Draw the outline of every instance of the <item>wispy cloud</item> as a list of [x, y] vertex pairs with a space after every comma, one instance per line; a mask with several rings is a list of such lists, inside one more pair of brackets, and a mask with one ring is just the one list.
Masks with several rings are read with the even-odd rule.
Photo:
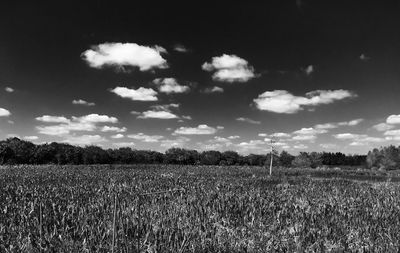
[[215, 134], [217, 131], [217, 129], [213, 127], [211, 127], [205, 124], [201, 124], [196, 127], [181, 127], [179, 128], [174, 131], [174, 134], [185, 135], [208, 135]]
[[93, 106], [95, 106], [95, 103], [91, 102], [88, 102], [84, 100], [80, 99], [76, 100], [74, 100], [73, 99], [72, 104], [77, 105]]
[[249, 118], [243, 117], [238, 117], [240, 118], [236, 118], [236, 121], [246, 122], [252, 124], [261, 124], [261, 121], [257, 121]]

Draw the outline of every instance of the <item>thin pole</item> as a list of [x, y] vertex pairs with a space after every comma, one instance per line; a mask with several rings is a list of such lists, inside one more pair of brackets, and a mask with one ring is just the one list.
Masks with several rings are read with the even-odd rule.
[[140, 251], [140, 234], [141, 218], [140, 214], [141, 200], [141, 196], [139, 193], [138, 198], [138, 210], [137, 208], [138, 216], [138, 222], [137, 239], [137, 249], [139, 253]]
[[117, 194], [115, 194], [114, 199], [114, 205], [113, 222], [113, 227], [112, 244], [112, 253], [114, 253], [115, 237], [115, 231], [116, 215], [117, 199]]
[[272, 176], [272, 172], [273, 158], [273, 141], [271, 138], [271, 143], [270, 158], [270, 173], [269, 171], [270, 176]]

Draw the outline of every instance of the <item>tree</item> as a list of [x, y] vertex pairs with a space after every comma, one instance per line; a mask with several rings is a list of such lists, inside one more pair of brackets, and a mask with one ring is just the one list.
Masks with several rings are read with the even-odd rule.
[[296, 157], [290, 154], [286, 151], [282, 151], [280, 155], [279, 156], [279, 163], [280, 165], [285, 167], [289, 167], [291, 166], [293, 161], [295, 158]]
[[312, 162], [311, 161], [310, 157], [309, 157], [308, 153], [304, 152], [299, 152], [301, 153], [297, 156], [295, 158], [292, 162], [292, 164], [294, 167], [298, 167], [303, 168], [311, 167]]
[[209, 150], [210, 151], [205, 151], [201, 153], [200, 158], [200, 162], [205, 165], [219, 165], [221, 158], [221, 154], [219, 151]]
[[239, 163], [240, 161], [240, 156], [237, 152], [233, 151], [226, 151], [222, 153], [222, 158], [226, 163], [226, 165], [234, 165]]

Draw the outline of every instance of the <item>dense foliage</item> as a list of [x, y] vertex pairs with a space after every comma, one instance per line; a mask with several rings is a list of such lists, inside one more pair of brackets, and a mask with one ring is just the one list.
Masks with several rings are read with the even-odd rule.
[[[138, 238], [141, 252], [359, 252], [397, 252], [400, 248], [400, 186], [395, 182], [364, 183], [337, 178], [349, 176], [381, 180], [386, 180], [386, 175], [374, 176], [371, 171], [348, 172], [344, 171], [300, 170], [280, 170], [271, 179], [265, 169], [256, 167], [174, 166], [163, 165], [109, 166], [52, 166], [24, 166], [9, 168], [0, 168], [0, 252], [112, 252], [137, 252]], [[174, 190], [182, 190], [150, 195], [141, 196], [140, 220], [138, 216], [138, 193]], [[336, 178], [314, 180], [318, 176]]]
[[[105, 150], [99, 147], [95, 146], [78, 147], [67, 144], [53, 142], [53, 143], [37, 145], [17, 138], [10, 138], [0, 142], [0, 164], [59, 164], [57, 165], [71, 164], [75, 165], [82, 164], [159, 164], [163, 163], [168, 164], [195, 165], [239, 165], [262, 166], [270, 162], [270, 154], [262, 155], [252, 154], [244, 156], [234, 151], [229, 151], [221, 152], [212, 150], [200, 152], [193, 150], [178, 148], [172, 148], [163, 153], [145, 150], [135, 150], [127, 147], [116, 149], [109, 149]], [[274, 166], [293, 167], [317, 167], [322, 165], [335, 166], [345, 165], [352, 166], [361, 166], [365, 164], [365, 156], [355, 155], [345, 155], [341, 153], [320, 153], [312, 152], [310, 153], [302, 152], [296, 158], [285, 151], [280, 154], [274, 153]]]
[[400, 168], [400, 147], [390, 146], [386, 147], [383, 147], [379, 149], [374, 149], [368, 153], [367, 158], [367, 163], [368, 167], [378, 169], [391, 170]]

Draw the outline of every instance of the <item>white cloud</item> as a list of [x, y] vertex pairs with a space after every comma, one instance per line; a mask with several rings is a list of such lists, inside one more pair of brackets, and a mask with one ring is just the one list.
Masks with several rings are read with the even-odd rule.
[[137, 111], [131, 111], [130, 113], [133, 115], [140, 115], [141, 113]]
[[119, 96], [123, 98], [128, 98], [134, 101], [156, 101], [158, 100], [157, 96], [157, 92], [151, 88], [145, 88], [141, 87], [137, 89], [132, 89], [124, 87], [117, 87], [111, 90], [111, 92], [112, 92]]
[[181, 127], [175, 130], [174, 132], [175, 134], [186, 135], [208, 135], [215, 134], [217, 131], [217, 129], [204, 124], [202, 124], [195, 127]]
[[339, 147], [335, 144], [329, 143], [324, 143], [319, 145], [321, 146], [321, 147], [325, 149], [334, 149]]
[[342, 133], [341, 133], [339, 134], [332, 135], [336, 138], [340, 140], [350, 140], [353, 142], [349, 144], [352, 146], [366, 145], [366, 144], [371, 142], [376, 143], [385, 141], [385, 139], [378, 137], [373, 137], [363, 134]]
[[398, 130], [389, 130], [384, 133], [384, 135], [389, 136], [400, 136], [400, 129], [396, 129]]
[[111, 138], [115, 139], [119, 139], [124, 138], [124, 135], [119, 133], [118, 134], [112, 135]]
[[146, 119], [150, 119], [148, 118], [157, 119], [174, 119], [179, 118], [178, 116], [168, 111], [163, 111], [147, 110], [149, 111], [145, 111], [137, 118]]
[[253, 119], [242, 117], [236, 118], [237, 121], [248, 122], [246, 123], [255, 124], [261, 124], [261, 123], [260, 121], [252, 120]]
[[5, 87], [5, 91], [10, 93], [14, 92], [14, 89], [10, 87]]
[[324, 129], [315, 129], [311, 127], [309, 128], [302, 128], [299, 130], [293, 132], [294, 134], [303, 135], [311, 135], [327, 133], [328, 131]]
[[72, 104], [77, 105], [82, 105], [91, 106], [95, 106], [95, 103], [91, 102], [88, 102], [84, 100], [80, 99], [76, 100], [74, 100], [73, 99]]
[[258, 136], [260, 137], [264, 137], [269, 136], [265, 133], [259, 133]]
[[174, 147], [183, 147], [186, 143], [190, 141], [190, 139], [186, 137], [180, 136], [178, 138], [174, 139], [167, 139], [161, 140], [161, 142], [160, 146], [163, 147], [167, 148]]
[[219, 130], [223, 130], [224, 128], [224, 126], [217, 126], [216, 128]]
[[142, 133], [137, 133], [139, 134], [133, 134], [126, 136], [129, 138], [130, 138], [142, 141], [143, 142], [152, 143], [159, 142], [162, 138], [163, 140], [164, 136], [158, 135], [146, 135]]
[[279, 138], [289, 138], [291, 135], [287, 133], [277, 132], [279, 133], [274, 133], [270, 136], [272, 137]]
[[261, 94], [257, 98], [253, 100], [255, 103], [257, 108], [261, 110], [265, 110], [277, 113], [284, 113], [291, 114], [303, 110], [305, 106], [315, 106], [323, 104], [329, 104], [335, 101], [357, 96], [355, 94], [347, 90], [317, 90], [306, 93], [305, 96], [296, 96], [292, 94], [285, 90], [281, 90], [267, 91]]
[[48, 123], [69, 123], [70, 121], [70, 120], [63, 116], [58, 116], [44, 115], [40, 117], [36, 117], [36, 120]]
[[52, 116], [46, 115], [36, 118], [36, 120], [46, 123], [58, 123], [55, 125], [41, 126], [37, 126], [39, 133], [49, 135], [66, 135], [73, 131], [93, 131], [97, 129], [97, 123], [117, 123], [119, 119], [105, 115], [91, 114], [83, 116], [79, 117], [72, 116], [70, 120], [63, 116]]
[[371, 60], [370, 59], [370, 57], [366, 56], [364, 53], [359, 56], [360, 60], [365, 61]]
[[332, 129], [337, 128], [337, 125], [332, 123], [327, 123], [323, 124], [317, 124], [313, 127], [316, 129]]
[[11, 115], [10, 111], [6, 110], [8, 109], [0, 108], [0, 117], [6, 117]]
[[190, 88], [189, 86], [181, 85], [179, 84], [175, 78], [158, 78], [154, 80], [153, 79], [153, 83], [157, 85], [160, 92], [168, 94], [175, 93], [184, 93], [189, 92]]
[[235, 55], [230, 55], [224, 54], [218, 57], [213, 57], [211, 63], [206, 62], [202, 65], [202, 69], [208, 71], [215, 71], [212, 77], [214, 80], [228, 82], [232, 83], [233, 82], [246, 82], [255, 77], [254, 68], [248, 64], [246, 60]]
[[303, 70], [306, 75], [311, 75], [314, 71], [314, 66], [312, 65], [307, 66], [304, 70]]
[[188, 53], [189, 51], [184, 45], [180, 44], [176, 44], [174, 47], [174, 50], [181, 53]]
[[309, 147], [303, 144], [298, 144], [300, 145], [294, 145], [293, 148], [296, 149], [306, 149]]
[[23, 139], [30, 141], [36, 140], [40, 138], [37, 136], [24, 136]]
[[316, 139], [317, 137], [314, 135], [297, 135], [292, 138], [293, 140], [302, 141], [312, 141]]
[[379, 123], [381, 124], [377, 124], [373, 126], [374, 129], [378, 131], [382, 131], [381, 132], [389, 130], [394, 128], [395, 126], [385, 123]]
[[206, 93], [220, 93], [224, 92], [224, 89], [220, 87], [216, 86], [212, 87], [205, 88], [203, 92]]
[[101, 129], [102, 132], [118, 132], [116, 133], [126, 132], [127, 130], [127, 128], [125, 127], [119, 128], [121, 127], [109, 126], [103, 126]]
[[231, 140], [240, 138], [240, 136], [236, 135], [232, 136], [229, 136], [228, 139], [232, 139]]
[[340, 126], [355, 126], [359, 124], [365, 120], [361, 118], [358, 119], [355, 119], [350, 121], [340, 122], [337, 124]]
[[387, 118], [386, 123], [391, 124], [400, 124], [400, 115], [391, 115]]
[[107, 141], [105, 138], [99, 135], [83, 135], [81, 136], [70, 136], [63, 140], [63, 141], [72, 145], [77, 145], [81, 146], [90, 145]]
[[151, 47], [147, 46], [142, 46], [135, 43], [103, 43], [93, 47], [90, 49], [83, 52], [81, 56], [92, 68], [101, 68], [105, 66], [112, 66], [120, 68], [127, 67], [138, 67], [142, 71], [147, 71], [156, 68], [164, 69], [168, 67], [167, 62], [162, 56], [161, 53], [166, 53], [165, 49], [159, 46], [155, 46]]
[[124, 147], [130, 147], [135, 145], [135, 143], [131, 142], [119, 142], [117, 143], [113, 143], [113, 145], [119, 148]]

